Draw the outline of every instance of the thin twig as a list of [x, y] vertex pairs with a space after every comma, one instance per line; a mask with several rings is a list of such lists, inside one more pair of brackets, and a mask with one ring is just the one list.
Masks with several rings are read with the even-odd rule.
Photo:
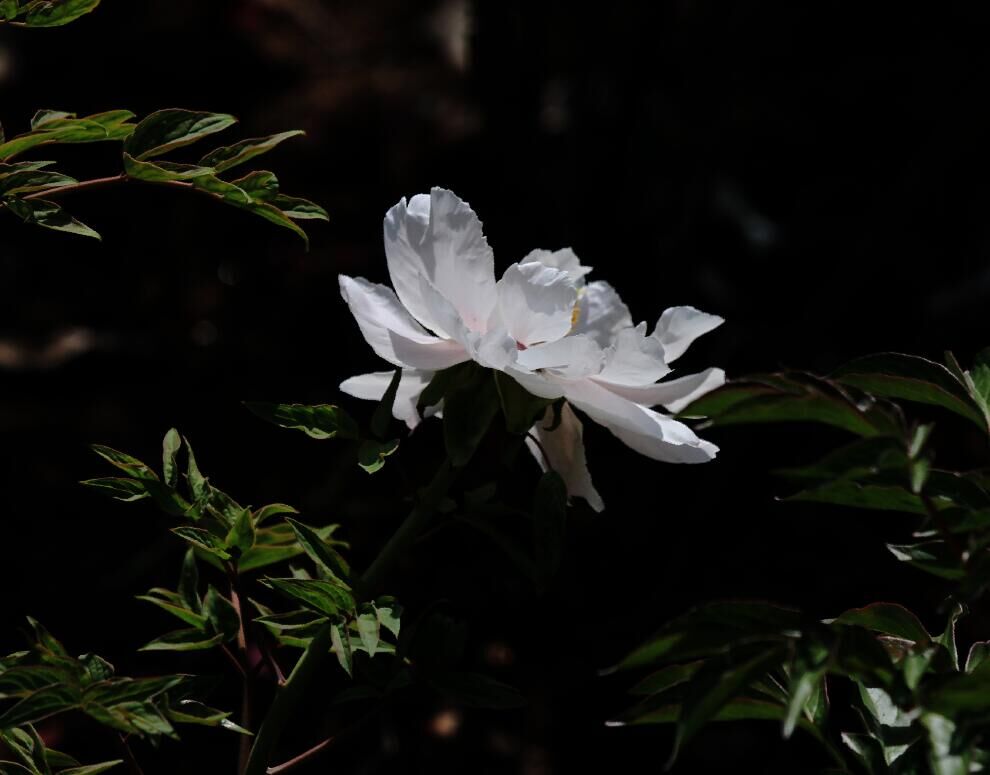
[[334, 743], [335, 737], [331, 736], [304, 752], [289, 760], [277, 766], [269, 767], [266, 771], [268, 775], [279, 775], [290, 770], [299, 765], [304, 763], [314, 757]]
[[123, 734], [114, 734], [113, 736], [117, 742], [117, 745], [124, 760], [133, 775], [143, 775], [143, 772]]
[[65, 194], [87, 189], [110, 186], [122, 183], [128, 181], [127, 175], [121, 173], [116, 175], [76, 182], [76, 183], [64, 186], [44, 189], [39, 191], [33, 192], [22, 198], [26, 199], [48, 199]]
[[[252, 721], [252, 676], [250, 666], [250, 659], [239, 588], [239, 579], [236, 567], [228, 565], [227, 572], [230, 589], [231, 603], [237, 615], [238, 621], [237, 644], [241, 662], [243, 666], [242, 675], [242, 699], [240, 725], [246, 729], [250, 729]], [[248, 736], [242, 736], [239, 748], [239, 760], [238, 773], [244, 773], [251, 752], [252, 742]]]

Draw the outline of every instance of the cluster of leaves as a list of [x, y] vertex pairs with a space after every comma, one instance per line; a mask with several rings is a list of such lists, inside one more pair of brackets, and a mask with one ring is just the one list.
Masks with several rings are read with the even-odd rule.
[[33, 634], [29, 649], [0, 658], [0, 700], [6, 705], [0, 717], [0, 739], [17, 762], [1, 762], [12, 772], [28, 772], [34, 775], [50, 775], [55, 769], [66, 775], [80, 775], [101, 772], [120, 762], [115, 761], [82, 767], [67, 755], [45, 748], [33, 725], [56, 714], [78, 711], [117, 732], [157, 742], [164, 737], [177, 738], [174, 723], [187, 723], [225, 727], [242, 733], [247, 731], [227, 720], [229, 714], [206, 706], [190, 696], [197, 690], [197, 682], [184, 674], [138, 679], [115, 676], [113, 666], [100, 656], [90, 653], [75, 657], [37, 621], [29, 620]]
[[65, 25], [96, 9], [102, 0], [0, 0], [0, 24], [9, 23], [15, 26], [28, 27], [53, 27]]
[[[910, 539], [886, 546], [896, 558], [947, 583], [949, 622], [941, 635], [931, 636], [912, 612], [887, 602], [849, 611], [827, 622], [810, 621], [796, 611], [758, 603], [720, 603], [688, 613], [668, 626], [619, 665], [624, 669], [661, 666], [632, 690], [644, 699], [618, 719], [628, 723], [676, 723], [678, 748], [709, 720], [781, 719], [786, 736], [799, 726], [826, 744], [840, 771], [965, 774], [989, 763], [990, 675], [987, 643], [975, 643], [961, 665], [955, 641], [955, 621], [983, 596], [990, 582], [990, 480], [982, 470], [959, 472], [935, 468], [931, 424], [912, 423], [893, 399], [939, 407], [971, 421], [985, 436], [990, 435], [990, 356], [984, 352], [968, 372], [949, 354], [944, 365], [915, 356], [884, 354], [855, 360], [825, 379], [802, 373], [762, 375], [732, 383], [697, 400], [683, 415], [706, 418], [709, 426], [778, 422], [818, 422], [850, 432], [857, 438], [814, 464], [779, 472], [802, 489], [784, 499], [904, 513], [910, 521]], [[828, 715], [827, 678], [848, 682], [851, 705], [862, 721], [861, 731], [835, 734]]]
[[[327, 212], [313, 202], [281, 193], [277, 177], [270, 171], [253, 171], [230, 181], [220, 175], [272, 149], [285, 140], [304, 134], [298, 130], [244, 140], [214, 149], [192, 164], [161, 160], [162, 156], [232, 126], [237, 120], [231, 115], [168, 108], [153, 113], [135, 124], [133, 112], [116, 110], [81, 117], [61, 111], [41, 110], [32, 118], [30, 131], [7, 140], [0, 127], [0, 203], [24, 221], [55, 230], [99, 238], [100, 234], [71, 216], [51, 199], [64, 192], [87, 187], [134, 181], [189, 189], [249, 212], [297, 234], [308, 246], [308, 237], [297, 221], [311, 219], [328, 220]], [[122, 173], [84, 182], [50, 169], [55, 161], [13, 161], [22, 154], [41, 145], [90, 143], [106, 141], [122, 142]]]
[[[401, 608], [392, 597], [359, 603], [349, 565], [337, 549], [347, 545], [333, 538], [337, 524], [313, 528], [287, 516], [299, 513], [292, 507], [278, 502], [255, 509], [239, 505], [232, 497], [210, 483], [200, 470], [190, 444], [173, 428], [163, 439], [163, 468], [161, 477], [137, 458], [104, 446], [94, 445], [94, 451], [129, 476], [86, 480], [84, 484], [124, 501], [151, 499], [168, 514], [192, 522], [171, 529], [189, 545], [176, 591], [156, 587], [140, 598], [167, 611], [188, 626], [152, 640], [144, 649], [183, 651], [207, 649], [236, 640], [244, 623], [238, 606], [211, 584], [201, 597], [197, 558], [215, 567], [236, 584], [240, 574], [307, 556], [315, 566], [314, 574], [300, 566], [291, 566], [289, 577], [266, 577], [262, 583], [301, 607], [280, 614], [258, 600], [251, 601], [260, 615], [253, 620], [267, 629], [281, 645], [305, 648], [323, 626], [331, 628], [332, 649], [343, 667], [351, 674], [354, 651], [365, 651], [370, 655], [395, 652], [394, 646], [383, 638], [382, 629], [398, 636]], [[179, 456], [184, 448], [186, 455], [185, 477], [180, 477]], [[271, 525], [276, 516], [284, 519]]]

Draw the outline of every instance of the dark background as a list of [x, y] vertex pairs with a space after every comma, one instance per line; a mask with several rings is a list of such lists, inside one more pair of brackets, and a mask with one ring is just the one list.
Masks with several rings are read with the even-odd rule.
[[[986, 19], [951, 7], [865, 16], [862, 5], [686, 2], [593, 5], [499, 2], [320, 2], [316, 0], [178, 0], [165, 4], [106, 0], [96, 13], [63, 29], [35, 31], [0, 28], [0, 117], [10, 137], [41, 107], [87, 113], [125, 107], [140, 114], [171, 106], [236, 113], [242, 121], [228, 139], [301, 128], [309, 133], [257, 161], [278, 173], [285, 192], [317, 200], [331, 213], [330, 224], [312, 223], [310, 252], [292, 235], [241, 212], [165, 189], [100, 190], [65, 198], [71, 211], [105, 235], [102, 244], [23, 226], [7, 213], [0, 224], [0, 644], [13, 651], [25, 614], [39, 617], [77, 652], [96, 650], [128, 673], [223, 670], [214, 655], [148, 655], [133, 651], [172, 623], [131, 595], [174, 581], [182, 549], [152, 505], [108, 502], [75, 483], [109, 471], [85, 446], [103, 442], [154, 462], [164, 430], [174, 425], [193, 440], [203, 470], [244, 503], [288, 501], [314, 523], [341, 522], [355, 566], [368, 563], [408, 506], [409, 481], [424, 481], [442, 452], [437, 428], [428, 425], [402, 445], [400, 462], [370, 479], [353, 465], [353, 449], [267, 426], [241, 408], [242, 399], [331, 403], [346, 376], [383, 367], [361, 338], [337, 292], [338, 272], [386, 282], [381, 216], [398, 199], [442, 184], [466, 198], [481, 216], [500, 270], [535, 247], [570, 246], [623, 294], [636, 319], [654, 320], [667, 305], [691, 304], [726, 317], [727, 324], [695, 345], [679, 367], [723, 366], [732, 376], [789, 365], [822, 373], [855, 355], [890, 349], [937, 357], [949, 348], [965, 363], [990, 339], [984, 323], [990, 291]], [[767, 471], [812, 458], [842, 437], [806, 427], [734, 429], [708, 434], [723, 450], [715, 464], [669, 467], [637, 456], [595, 425], [585, 424], [589, 462], [608, 509], [596, 518], [582, 504], [572, 511], [566, 566], [542, 595], [479, 535], [451, 526], [422, 543], [392, 583], [414, 616], [433, 600], [471, 625], [465, 665], [519, 686], [531, 703], [522, 712], [463, 711], [456, 735], [437, 737], [430, 723], [445, 701], [430, 695], [386, 711], [304, 772], [556, 773], [660, 770], [670, 750], [668, 729], [606, 729], [602, 722], [623, 706], [628, 679], [596, 676], [668, 618], [707, 598], [760, 597], [797, 605], [821, 618], [880, 598], [911, 604], [934, 631], [944, 588], [900, 566], [882, 547], [912, 529], [902, 518], [774, 502], [784, 488]], [[678, 771], [795, 772], [819, 763], [818, 752], [800, 740], [784, 743], [775, 724], [710, 728], [685, 753]], [[189, 731], [190, 747], [137, 748], [148, 772], [230, 772], [235, 740], [221, 732]], [[116, 171], [115, 147], [57, 150], [61, 169], [82, 179]], [[504, 492], [529, 492], [536, 468], [521, 460], [516, 472], [494, 471]], [[348, 721], [340, 709], [297, 734], [298, 750]], [[949, 420], [939, 426], [948, 459], [966, 459], [968, 437]], [[99, 751], [98, 741], [71, 726], [46, 732], [74, 751]], [[336, 669], [320, 677], [323, 699], [346, 686]], [[344, 397], [345, 407], [365, 419], [372, 405]], [[216, 701], [236, 704], [235, 688], [224, 684]]]

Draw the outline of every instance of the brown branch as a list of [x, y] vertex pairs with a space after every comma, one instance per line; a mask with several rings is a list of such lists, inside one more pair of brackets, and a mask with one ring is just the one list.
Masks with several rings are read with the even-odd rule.
[[143, 772], [123, 734], [114, 734], [113, 736], [117, 742], [117, 745], [132, 775], [143, 775]]
[[306, 751], [287, 761], [279, 765], [267, 768], [267, 775], [279, 775], [292, 769], [297, 766], [306, 762], [314, 757], [333, 744], [335, 737], [329, 737]]

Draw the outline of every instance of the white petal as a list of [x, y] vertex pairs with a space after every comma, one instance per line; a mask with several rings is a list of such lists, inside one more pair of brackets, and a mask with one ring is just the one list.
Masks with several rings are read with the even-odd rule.
[[626, 328], [619, 331], [611, 347], [606, 352], [605, 365], [598, 378], [602, 381], [619, 385], [636, 386], [649, 385], [670, 372], [670, 368], [666, 365], [664, 348], [658, 340], [645, 334], [645, 323], [633, 328]]
[[584, 498], [595, 512], [601, 512], [605, 505], [594, 487], [587, 467], [583, 436], [583, 426], [569, 405], [565, 403], [561, 409], [560, 424], [552, 431], [545, 430], [552, 425], [554, 414], [552, 408], [548, 408], [544, 420], [533, 425], [532, 434], [539, 440], [539, 445], [527, 437], [526, 444], [544, 471], [548, 470], [544, 452], [549, 460], [550, 467], [562, 477], [565, 483], [568, 496]]
[[429, 307], [420, 296], [419, 275], [423, 276], [454, 306], [463, 322], [472, 330], [481, 332], [496, 302], [493, 254], [482, 231], [482, 224], [470, 206], [450, 191], [435, 187], [429, 195], [415, 195], [407, 205], [403, 199], [387, 213], [384, 224], [385, 245], [390, 274], [399, 297], [411, 312], [427, 326], [438, 333], [454, 333], [443, 330], [442, 323], [434, 318]]
[[719, 450], [716, 446], [697, 437], [692, 430], [682, 423], [625, 399], [591, 380], [581, 380], [567, 383], [565, 395], [572, 404], [597, 422], [607, 427], [614, 435], [636, 451], [656, 460], [681, 463], [698, 463], [710, 461]]
[[705, 313], [691, 306], [671, 307], [663, 312], [652, 335], [663, 345], [666, 355], [666, 360], [669, 364], [681, 356], [695, 339], [713, 330], [725, 321], [722, 317]]
[[351, 278], [341, 274], [339, 279], [341, 294], [355, 318], [365, 338], [377, 354], [394, 365], [431, 370], [438, 370], [467, 360], [469, 356], [461, 344], [432, 336], [419, 325], [402, 305], [392, 290], [385, 286], [371, 283], [362, 278]]
[[515, 361], [520, 367], [531, 370], [544, 369], [553, 369], [558, 375], [569, 378], [578, 378], [598, 374], [602, 369], [604, 353], [601, 347], [591, 338], [585, 335], [571, 335], [555, 341], [536, 345], [518, 353]]
[[553, 399], [564, 397], [564, 381], [558, 379], [547, 373], [534, 373], [511, 366], [504, 371], [529, 392], [534, 395], [542, 398]]
[[586, 333], [594, 338], [604, 348], [610, 345], [619, 331], [633, 326], [633, 322], [628, 309], [612, 286], [602, 280], [589, 283], [582, 291], [579, 300], [579, 310], [578, 319], [574, 327], [574, 333]]
[[624, 386], [607, 383], [602, 383], [604, 387], [629, 400], [645, 406], [662, 405], [671, 412], [677, 413], [704, 394], [724, 384], [726, 375], [723, 370], [718, 368], [710, 368], [702, 372], [645, 386]]
[[577, 293], [574, 282], [565, 272], [536, 262], [513, 264], [506, 271], [497, 285], [499, 311], [503, 324], [509, 335], [521, 344], [528, 345], [559, 339], [570, 332]]
[[444, 338], [451, 338], [450, 334], [433, 316], [421, 293], [420, 278], [429, 275], [424, 259], [429, 259], [431, 270], [434, 264], [432, 245], [433, 238], [429, 227], [430, 195], [421, 194], [415, 196], [408, 203], [404, 197], [386, 213], [383, 224], [384, 244], [388, 268], [392, 284], [401, 303], [422, 324]]
[[[412, 429], [420, 422], [416, 407], [420, 394], [433, 376], [433, 372], [403, 369], [393, 406], [393, 416], [397, 419], [403, 421]], [[393, 371], [388, 371], [359, 375], [346, 380], [340, 384], [340, 390], [349, 395], [362, 399], [379, 401], [383, 397], [394, 375]]]
[[473, 359], [486, 368], [503, 370], [515, 363], [519, 354], [515, 340], [501, 326], [489, 330], [483, 335], [474, 335], [469, 347]]
[[592, 271], [592, 267], [583, 266], [571, 247], [554, 251], [536, 249], [527, 254], [520, 263], [538, 262], [543, 264], [566, 272], [579, 287], [584, 285], [583, 277]]

